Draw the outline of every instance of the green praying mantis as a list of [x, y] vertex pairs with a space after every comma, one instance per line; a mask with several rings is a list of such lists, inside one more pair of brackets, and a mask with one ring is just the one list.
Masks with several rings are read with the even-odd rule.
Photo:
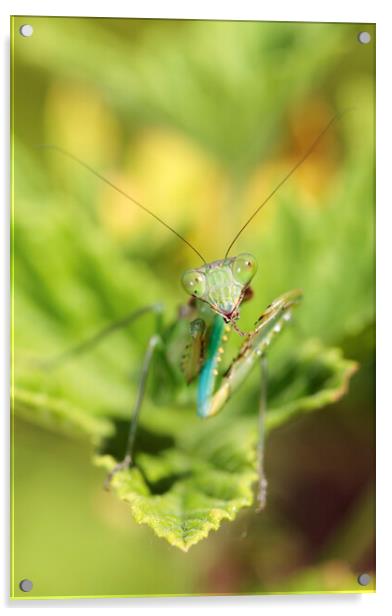
[[[139, 308], [101, 330], [95, 335], [49, 362], [51, 368], [76, 355], [86, 352], [112, 333], [149, 313], [155, 313], [155, 330], [148, 341], [142, 364], [136, 397], [130, 417], [126, 448], [123, 457], [114, 467], [105, 479], [105, 487], [109, 489], [112, 478], [117, 473], [134, 465], [134, 445], [149, 373], [155, 361], [165, 368], [159, 374], [169, 373], [179, 387], [187, 386], [196, 381], [196, 406], [198, 415], [202, 420], [213, 417], [222, 410], [229, 399], [242, 385], [257, 364], [260, 368], [259, 436], [258, 445], [258, 484], [257, 495], [258, 511], [265, 507], [267, 483], [264, 470], [264, 422], [267, 405], [267, 350], [272, 340], [290, 319], [293, 308], [301, 301], [302, 293], [299, 289], [288, 291], [273, 301], [259, 316], [252, 331], [243, 332], [238, 325], [241, 304], [252, 299], [251, 283], [257, 271], [257, 262], [251, 254], [228, 255], [241, 234], [258, 213], [314, 150], [319, 142], [338, 116], [336, 115], [329, 122], [298, 161], [256, 209], [232, 240], [223, 258], [210, 262], [184, 237], [152, 211], [144, 206], [86, 163], [64, 149], [50, 145], [39, 146], [54, 149], [73, 160], [148, 214], [173, 233], [194, 252], [201, 261], [200, 265], [183, 273], [181, 280], [183, 288], [190, 297], [188, 303], [180, 307], [177, 318], [171, 325], [163, 325], [163, 306], [159, 303]], [[233, 333], [241, 337], [242, 343], [238, 352], [224, 372], [220, 368], [228, 337]]]

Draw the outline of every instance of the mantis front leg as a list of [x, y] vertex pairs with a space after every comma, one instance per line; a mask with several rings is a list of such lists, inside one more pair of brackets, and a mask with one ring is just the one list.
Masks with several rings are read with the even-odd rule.
[[207, 359], [202, 368], [199, 379], [198, 402], [198, 415], [207, 418], [216, 414], [220, 411], [231, 396], [241, 385], [265, 353], [274, 336], [281, 331], [284, 325], [291, 317], [291, 308], [299, 302], [302, 296], [301, 291], [294, 290], [284, 294], [272, 302], [259, 318], [254, 329], [242, 346], [229, 368], [224, 375], [219, 387], [215, 392], [214, 388], [218, 375], [218, 368], [220, 360], [220, 355], [223, 350], [217, 339], [221, 336], [219, 341], [224, 339], [226, 329], [230, 329], [229, 325], [225, 326], [222, 317], [216, 316], [214, 324]]

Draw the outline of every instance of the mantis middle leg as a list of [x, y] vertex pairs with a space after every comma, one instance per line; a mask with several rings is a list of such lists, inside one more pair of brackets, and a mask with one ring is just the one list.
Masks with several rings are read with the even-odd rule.
[[162, 341], [160, 336], [156, 334], [150, 338], [143, 361], [140, 379], [137, 394], [130, 421], [126, 448], [123, 460], [114, 466], [112, 470], [106, 478], [104, 485], [105, 489], [109, 489], [111, 480], [116, 473], [131, 466], [133, 463], [132, 455], [136, 436], [137, 428], [146, 386], [147, 379], [154, 352]]
[[261, 511], [266, 506], [267, 482], [264, 467], [264, 455], [265, 433], [265, 418], [267, 407], [267, 382], [268, 378], [267, 363], [267, 359], [265, 355], [262, 355], [260, 362], [260, 383], [261, 389], [260, 393], [259, 414], [259, 436], [257, 456], [258, 456], [258, 472], [257, 511]]

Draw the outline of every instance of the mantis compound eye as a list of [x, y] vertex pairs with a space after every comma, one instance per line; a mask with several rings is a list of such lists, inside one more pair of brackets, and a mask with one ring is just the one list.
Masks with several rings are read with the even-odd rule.
[[206, 278], [204, 274], [196, 270], [187, 270], [183, 275], [181, 281], [183, 287], [187, 293], [196, 297], [201, 297], [204, 295], [206, 288]]
[[257, 264], [255, 258], [250, 254], [246, 253], [242, 253], [233, 261], [231, 265], [234, 279], [244, 285], [248, 284], [251, 280], [255, 274], [257, 270]]

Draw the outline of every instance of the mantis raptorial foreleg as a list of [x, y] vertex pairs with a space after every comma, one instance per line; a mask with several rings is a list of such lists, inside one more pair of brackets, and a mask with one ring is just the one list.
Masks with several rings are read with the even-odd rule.
[[126, 448], [124, 457], [122, 461], [115, 465], [111, 472], [107, 476], [104, 485], [106, 489], [109, 489], [111, 480], [115, 474], [119, 471], [127, 468], [133, 464], [132, 455], [136, 437], [137, 427], [145, 391], [147, 379], [153, 356], [156, 349], [162, 342], [160, 335], [153, 335], [149, 341], [142, 365], [141, 375], [136, 398], [132, 413], [130, 422]]
[[[222, 380], [218, 389], [214, 392], [213, 387], [218, 376], [217, 368], [222, 347], [218, 344], [215, 355], [211, 355], [209, 363], [204, 364], [201, 374], [200, 381], [202, 388], [209, 375], [208, 388], [204, 386], [205, 396], [199, 396], [203, 403], [199, 405], [199, 415], [203, 417], [210, 417], [217, 414], [224, 406], [233, 393], [237, 390], [266, 351], [272, 339], [282, 328], [286, 320], [290, 320], [292, 307], [299, 302], [302, 297], [302, 292], [298, 290], [293, 290], [277, 298], [262, 314], [258, 320], [254, 331], [250, 333]], [[223, 340], [225, 335], [225, 329], [217, 320], [216, 325], [217, 332], [220, 326]], [[230, 329], [230, 325], [226, 325], [226, 329]], [[202, 373], [209, 371], [206, 375]]]

